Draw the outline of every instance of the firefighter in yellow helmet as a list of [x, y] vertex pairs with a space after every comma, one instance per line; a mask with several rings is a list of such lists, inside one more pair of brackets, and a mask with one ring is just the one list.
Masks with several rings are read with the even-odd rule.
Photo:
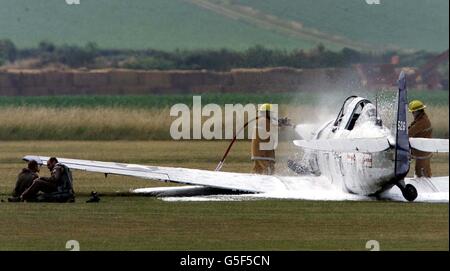
[[251, 159], [253, 162], [253, 173], [269, 175], [273, 175], [275, 171], [275, 150], [278, 140], [278, 126], [290, 126], [289, 119], [285, 118], [277, 119], [274, 110], [274, 105], [267, 103], [260, 105], [258, 112], [258, 118], [253, 132], [251, 148]]
[[[420, 100], [414, 100], [409, 103], [408, 109], [413, 115], [414, 119], [408, 128], [409, 137], [430, 138], [432, 137], [432, 130], [431, 123], [425, 111], [426, 106]], [[430, 164], [431, 153], [416, 150], [412, 148], [411, 152], [412, 156], [416, 161], [415, 166], [415, 175], [418, 177], [430, 177], [432, 176]]]
[[[253, 162], [253, 173], [260, 174], [270, 175], [274, 174], [275, 168], [275, 150], [274, 146], [269, 145], [272, 128], [271, 117], [272, 105], [267, 103], [261, 105], [258, 110], [258, 118], [253, 132], [251, 148], [251, 159]], [[262, 144], [266, 144], [264, 148]]]

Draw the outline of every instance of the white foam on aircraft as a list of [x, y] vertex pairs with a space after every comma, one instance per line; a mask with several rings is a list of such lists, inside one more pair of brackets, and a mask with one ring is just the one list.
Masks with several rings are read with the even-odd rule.
[[[302, 196], [297, 193], [269, 194], [271, 193], [253, 194], [231, 195], [218, 195], [200, 196], [178, 197], [161, 197], [160, 199], [164, 201], [173, 202], [207, 201], [242, 201], [255, 200], [278, 199], [308, 200], [319, 201], [372, 201], [376, 200], [374, 197], [362, 196], [352, 194], [348, 194], [338, 191], [326, 193], [322, 193], [318, 191], [314, 191], [308, 195]], [[440, 192], [438, 193], [421, 193], [414, 202], [431, 203], [449, 203], [449, 193]], [[400, 191], [396, 191], [396, 193], [390, 193], [385, 195], [382, 199], [389, 201], [389, 200], [394, 201], [407, 202], [403, 197]]]
[[[315, 200], [313, 201], [372, 201], [378, 199], [370, 196], [364, 196], [347, 193], [328, 183], [330, 182], [316, 182], [316, 183], [297, 181], [295, 187], [290, 187], [291, 190], [280, 190], [272, 192], [251, 194], [227, 195], [184, 196], [178, 197], [174, 196], [166, 197], [160, 197], [162, 200], [171, 202], [184, 201], [242, 201], [253, 200], [276, 199]], [[439, 177], [434, 179], [423, 178], [415, 179], [410, 178], [405, 180], [406, 183], [411, 183], [417, 188], [419, 195], [415, 202], [442, 203], [449, 203], [449, 179], [446, 177]], [[380, 195], [380, 199], [390, 201], [397, 201], [406, 202], [399, 188], [395, 186], [389, 190]], [[174, 187], [142, 188], [133, 190], [132, 193], [145, 194], [157, 191], [172, 191], [176, 190], [183, 191], [189, 190], [191, 187], [184, 186], [182, 187]], [[285, 178], [279, 177], [292, 182], [295, 177]]]

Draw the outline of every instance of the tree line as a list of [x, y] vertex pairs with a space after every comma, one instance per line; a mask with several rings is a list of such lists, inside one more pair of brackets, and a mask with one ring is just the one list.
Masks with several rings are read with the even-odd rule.
[[46, 41], [42, 41], [34, 48], [18, 48], [10, 39], [0, 39], [0, 66], [9, 63], [15, 63], [20, 60], [34, 59], [35, 68], [45, 67], [54, 64], [61, 64], [71, 68], [123, 68], [148, 70], [152, 69], [163, 70], [177, 69], [188, 70], [196, 70], [203, 69], [221, 71], [225, 71], [236, 68], [290, 67], [295, 68], [315, 68], [346, 67], [359, 63], [390, 63], [392, 56], [399, 56], [401, 66], [420, 66], [436, 54], [420, 51], [407, 53], [394, 51], [378, 52], [364, 52], [346, 48], [336, 51], [330, 50], [321, 45], [309, 50], [298, 49], [292, 50], [272, 49], [259, 45], [254, 46], [242, 51], [226, 49], [204, 49], [167, 51], [152, 49], [133, 50], [129, 49], [110, 49], [100, 48], [96, 43], [90, 42], [83, 46], [63, 44], [59, 45]]

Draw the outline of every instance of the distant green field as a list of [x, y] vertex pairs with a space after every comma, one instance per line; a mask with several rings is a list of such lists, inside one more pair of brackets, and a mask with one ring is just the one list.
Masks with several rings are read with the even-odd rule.
[[381, 0], [379, 5], [368, 5], [365, 0], [348, 0], [344, 1], [328, 0], [319, 0], [315, 1], [305, 0], [282, 0], [272, 1], [250, 0], [236, 0], [232, 2], [253, 7], [278, 17], [301, 22], [306, 27], [314, 28], [324, 32], [343, 36], [353, 40], [365, 42], [375, 45], [394, 45], [404, 48], [410, 48], [440, 51], [447, 49], [449, 45], [449, 0], [441, 0], [426, 1], [420, 0]]
[[245, 49], [254, 45], [259, 44], [274, 48], [312, 48], [316, 43], [272, 32], [218, 15], [182, 0], [135, 0], [131, 1], [109, 0], [81, 1], [81, 5], [67, 5], [64, 0], [48, 0], [44, 1], [26, 0], [0, 0], [0, 38], [9, 38], [20, 47], [35, 47], [41, 40], [47, 40], [59, 44], [64, 43], [82, 45], [91, 41], [104, 48], [127, 48], [136, 49], [149, 48], [169, 50], [180, 49], [215, 48], [222, 48]]
[[[104, 107], [113, 107], [143, 109], [162, 108], [170, 107], [175, 104], [182, 103], [192, 106], [192, 96], [195, 94], [181, 94], [179, 95], [170, 95], [122, 96], [49, 96], [27, 97], [12, 97], [0, 96], [0, 107], [15, 107], [19, 106], [32, 107], [47, 107], [56, 108], [79, 107], [85, 108]], [[259, 94], [248, 93], [232, 94], [228, 93], [222, 94], [199, 94], [202, 99], [202, 104], [214, 103], [222, 105], [227, 104], [244, 104], [253, 103], [255, 104], [268, 102], [277, 104], [302, 105], [313, 105], [320, 102], [325, 97], [329, 95], [325, 93], [307, 92], [293, 93]], [[449, 95], [449, 91], [428, 91], [412, 90], [408, 92], [408, 100], [419, 99], [430, 105], [443, 106], [448, 105]], [[340, 101], [352, 93], [333, 93], [334, 100]], [[373, 99], [374, 93], [369, 93], [368, 98]], [[390, 96], [395, 97], [395, 93], [389, 93], [385, 96]]]
[[[46, 107], [60, 108], [75, 107], [112, 107], [135, 108], [161, 108], [170, 107], [175, 104], [180, 103], [191, 105], [194, 94], [181, 94], [177, 95], [157, 95], [135, 96], [50, 96], [28, 97], [10, 97], [0, 96], [0, 107], [19, 106]], [[233, 104], [262, 103], [269, 102], [282, 104], [295, 103], [306, 104], [311, 103], [314, 99], [315, 93], [304, 93], [296, 94], [292, 93], [274, 94], [257, 94], [245, 93], [243, 94], [198, 94], [202, 99], [202, 104], [213, 103], [222, 104]]]
[[[0, 140], [139, 140], [170, 139], [170, 126], [177, 117], [170, 115], [170, 108], [177, 103], [182, 103], [192, 107], [192, 94], [178, 95], [118, 96], [59, 96], [37, 97], [0, 97]], [[202, 106], [212, 103], [221, 105], [228, 104], [260, 104], [268, 102], [278, 104], [280, 115], [287, 116], [295, 123], [320, 123], [335, 117], [341, 107], [344, 100], [350, 93], [329, 93], [302, 92], [298, 93], [258, 94], [209, 94], [201, 95]], [[410, 91], [409, 99], [422, 99], [428, 106], [427, 111], [433, 125], [433, 137], [448, 138], [448, 91], [436, 91], [432, 92], [416, 91]], [[380, 93], [380, 114], [388, 128], [392, 124], [396, 95], [392, 90]], [[375, 91], [361, 95], [374, 101]]]
[[[170, 50], [178, 49], [219, 48], [244, 49], [259, 44], [267, 47], [288, 49], [299, 48], [307, 49], [315, 46], [320, 42], [333, 49], [340, 47], [329, 43], [327, 39], [319, 40], [306, 36], [299, 36], [284, 32], [263, 23], [253, 23], [241, 18], [234, 18], [200, 6], [199, 1], [170, 0], [135, 0], [131, 1], [111, 0], [81, 1], [81, 5], [67, 5], [64, 0], [48, 0], [44, 1], [26, 0], [0, 0], [0, 39], [9, 38], [20, 47], [34, 47], [43, 39], [59, 44], [64, 43], [82, 45], [91, 41], [105, 48], [150, 48]], [[279, 0], [275, 1], [245, 0], [222, 1], [211, 0], [207, 2], [242, 4], [260, 10], [269, 16], [273, 15], [289, 24], [292, 20], [330, 36], [337, 35], [353, 41], [368, 43], [374, 46], [392, 45], [396, 47], [441, 51], [448, 48], [449, 5], [447, 0], [435, 0], [431, 1], [409, 0], [381, 1], [381, 5], [367, 5], [364, 0], [349, 0], [345, 1], [323, 0], [312, 1], [306, 0]]]

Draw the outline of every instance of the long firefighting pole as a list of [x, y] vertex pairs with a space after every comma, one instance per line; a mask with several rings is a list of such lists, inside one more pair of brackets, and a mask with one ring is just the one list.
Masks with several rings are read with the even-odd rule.
[[233, 145], [236, 141], [238, 135], [252, 122], [258, 120], [259, 116], [257, 116], [251, 120], [247, 121], [241, 129], [234, 135], [232, 140], [228, 146], [222, 158], [218, 164], [215, 169], [215, 171], [220, 171], [225, 161], [225, 160], [229, 153]]

